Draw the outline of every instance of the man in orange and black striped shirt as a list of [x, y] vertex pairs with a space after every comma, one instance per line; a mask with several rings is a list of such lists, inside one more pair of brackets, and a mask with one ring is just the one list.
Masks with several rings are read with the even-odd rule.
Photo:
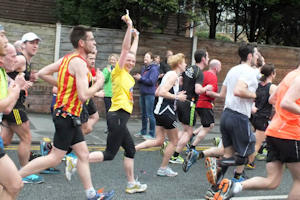
[[[58, 88], [56, 104], [54, 106], [53, 120], [55, 125], [54, 146], [50, 153], [46, 156], [44, 156], [34, 159], [19, 171], [21, 176], [23, 177], [41, 170], [58, 165], [70, 147], [74, 150], [78, 157], [77, 168], [86, 193], [87, 199], [99, 199], [104, 196], [109, 197], [113, 196], [113, 191], [105, 194], [98, 194], [93, 187], [90, 172], [88, 157], [86, 156], [89, 152], [81, 130], [80, 115], [82, 108], [83, 102], [91, 98], [103, 86], [104, 78], [100, 70], [97, 70], [94, 84], [89, 88], [89, 72], [86, 60], [88, 54], [94, 51], [96, 47], [96, 43], [91, 29], [80, 26], [75, 26], [70, 35], [70, 39], [75, 51], [65, 56], [56, 62], [45, 67], [38, 72], [38, 76], [49, 83]], [[58, 76], [57, 79], [53, 77], [54, 72], [58, 72]]]

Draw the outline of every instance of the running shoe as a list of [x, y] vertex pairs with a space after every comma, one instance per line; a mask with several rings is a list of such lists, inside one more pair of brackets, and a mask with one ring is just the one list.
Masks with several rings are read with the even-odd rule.
[[112, 191], [101, 193], [96, 193], [96, 196], [92, 198], [88, 198], [88, 200], [111, 200], [113, 198], [114, 194], [114, 190], [110, 190]]
[[213, 141], [214, 146], [218, 147], [219, 143], [220, 143], [221, 139], [220, 137], [215, 137], [214, 136]]
[[161, 155], [163, 156], [164, 154], [164, 152], [169, 142], [168, 141], [164, 141], [164, 142], [161, 147], [160, 150]]
[[267, 154], [268, 152], [266, 148], [265, 147], [262, 151], [262, 153], [258, 153], [256, 156], [256, 159], [259, 161], [263, 161], [267, 159]]
[[33, 175], [30, 175], [26, 177], [22, 178], [23, 182], [23, 183], [30, 184], [37, 184], [44, 183], [44, 181], [43, 177], [39, 176], [35, 174], [31, 174]]
[[183, 171], [186, 172], [187, 172], [194, 163], [196, 163], [197, 159], [198, 159], [199, 153], [194, 149], [192, 149], [189, 153], [184, 160], [182, 167]]
[[207, 169], [206, 174], [208, 182], [213, 185], [216, 185], [217, 181], [217, 167], [216, 158], [212, 157], [206, 157], [205, 162], [205, 168]]
[[256, 167], [255, 163], [253, 161], [252, 163], [248, 163], [246, 166], [246, 169], [255, 169]]
[[233, 191], [233, 187], [234, 183], [230, 180], [226, 179], [223, 179], [220, 184], [219, 187], [219, 191], [215, 193], [214, 198], [212, 199], [217, 200], [228, 200], [232, 197], [234, 196]]
[[32, 152], [31, 150], [30, 155], [29, 161], [30, 161], [41, 156], [42, 155], [35, 152]]
[[177, 164], [183, 164], [184, 160], [181, 156], [177, 156], [177, 157], [172, 156], [170, 160], [169, 161], [170, 163]]
[[244, 173], [246, 172], [244, 170], [243, 173], [238, 177], [233, 177], [231, 180], [234, 182], [241, 182], [246, 180], [247, 178], [248, 180], [248, 176]]
[[50, 168], [46, 169], [40, 172], [40, 174], [60, 174], [61, 173], [59, 169], [53, 168]]
[[140, 132], [137, 133], [133, 135], [138, 138], [143, 138], [144, 134], [143, 134]]
[[72, 176], [76, 171], [77, 159], [70, 156], [67, 156], [66, 159], [65, 174], [67, 180], [70, 181], [71, 181]]
[[169, 177], [173, 177], [178, 175], [178, 173], [173, 171], [170, 167], [168, 167], [164, 169], [163, 168], [159, 168], [157, 172], [157, 175], [160, 176]]
[[51, 142], [49, 143], [50, 142], [41, 141], [40, 144], [40, 152], [42, 156], [44, 156], [48, 155], [52, 148], [52, 146]]
[[149, 135], [143, 135], [143, 139], [146, 140], [154, 140], [155, 138]]
[[208, 200], [213, 200], [214, 196], [216, 192], [217, 191], [215, 191], [211, 188], [209, 188], [206, 192], [205, 196], [203, 197]]
[[135, 183], [128, 183], [126, 188], [125, 192], [130, 194], [143, 192], [146, 191], [147, 187], [147, 184], [142, 184], [138, 181], [133, 182]]

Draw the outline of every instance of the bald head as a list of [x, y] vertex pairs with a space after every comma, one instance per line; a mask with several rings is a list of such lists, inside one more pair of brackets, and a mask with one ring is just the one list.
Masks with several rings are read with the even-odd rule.
[[209, 64], [209, 69], [211, 70], [215, 70], [218, 74], [221, 70], [221, 62], [220, 61], [216, 59], [212, 59]]
[[14, 44], [14, 46], [17, 52], [22, 52], [23, 48], [24, 48], [23, 43], [21, 40], [17, 40]]
[[3, 64], [6, 71], [9, 72], [14, 71], [14, 68], [17, 61], [16, 56], [17, 55], [15, 47], [10, 43], [7, 43], [6, 50], [6, 55], [4, 57]]

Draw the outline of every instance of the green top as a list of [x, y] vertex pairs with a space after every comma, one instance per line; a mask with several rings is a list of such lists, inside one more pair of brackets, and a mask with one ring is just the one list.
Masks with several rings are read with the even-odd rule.
[[8, 94], [8, 88], [7, 75], [4, 68], [0, 67], [0, 100], [6, 98]]
[[[103, 71], [102, 70], [105, 79], [104, 84], [104, 88], [103, 86], [105, 97], [112, 97], [112, 83], [111, 72], [113, 68], [110, 64], [109, 66], [104, 68]], [[108, 67], [110, 67], [111, 71], [108, 70]]]

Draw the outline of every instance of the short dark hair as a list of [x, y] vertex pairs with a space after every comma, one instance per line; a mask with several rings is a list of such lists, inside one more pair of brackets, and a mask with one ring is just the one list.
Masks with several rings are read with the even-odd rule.
[[254, 50], [255, 46], [251, 44], [243, 44], [239, 47], [238, 52], [238, 53], [241, 59], [241, 61], [247, 61], [247, 58], [249, 53], [253, 54], [254, 52]]
[[78, 48], [78, 43], [80, 39], [83, 40], [85, 40], [87, 36], [86, 35], [87, 32], [91, 32], [92, 30], [91, 28], [80, 25], [73, 27], [73, 29], [71, 31], [70, 36], [70, 40], [74, 48]]
[[194, 54], [194, 58], [196, 63], [200, 63], [203, 57], [206, 57], [207, 53], [206, 49], [198, 49], [200, 50], [196, 50]]
[[151, 51], [147, 51], [144, 55], [149, 54], [151, 59], [153, 59], [153, 55]]

